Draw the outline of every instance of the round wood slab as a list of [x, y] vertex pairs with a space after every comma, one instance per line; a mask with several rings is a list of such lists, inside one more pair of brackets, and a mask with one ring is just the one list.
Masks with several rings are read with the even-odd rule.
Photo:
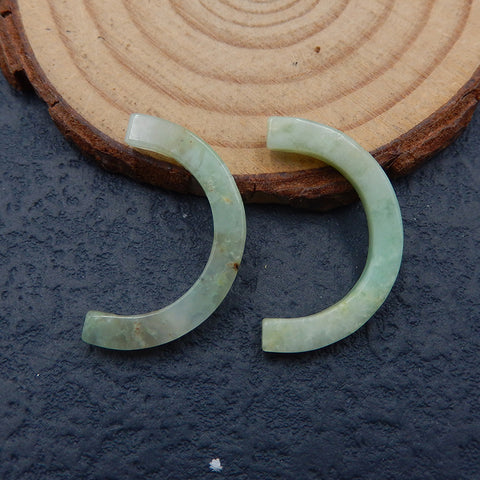
[[199, 193], [199, 187], [189, 174], [169, 159], [149, 157], [130, 149], [123, 141], [129, 114], [135, 112], [159, 116], [189, 128], [212, 145], [229, 166], [246, 201], [273, 201], [323, 209], [350, 201], [354, 196], [350, 187], [338, 173], [312, 159], [269, 152], [265, 146], [266, 118], [273, 115], [302, 117], [333, 126], [349, 134], [372, 153], [391, 176], [405, 175], [455, 138], [467, 124], [480, 97], [480, 0], [418, 0], [411, 2], [395, 0], [183, 0], [0, 0], [0, 66], [11, 83], [20, 87], [31, 84], [49, 106], [52, 117], [65, 135], [99, 160], [104, 167], [150, 183], [183, 192]]

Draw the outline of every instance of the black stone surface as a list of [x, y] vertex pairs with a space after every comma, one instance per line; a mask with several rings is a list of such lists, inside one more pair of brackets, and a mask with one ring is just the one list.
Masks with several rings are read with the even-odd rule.
[[[360, 203], [322, 215], [278, 206], [247, 206], [248, 233], [245, 257], [232, 291], [216, 313], [192, 333], [166, 346], [130, 354], [108, 351], [85, 345], [80, 338], [84, 314], [92, 308], [123, 313], [139, 313], [164, 306], [190, 287], [203, 268], [210, 249], [212, 228], [207, 200], [166, 192], [105, 172], [63, 140], [39, 98], [14, 92], [2, 78], [0, 82], [0, 239], [0, 479], [80, 479], [383, 479], [480, 479], [479, 333], [480, 227], [480, 114], [458, 141], [416, 173], [394, 183], [403, 212], [406, 242], [403, 266], [390, 297], [377, 314], [353, 336], [323, 350], [297, 355], [271, 355], [260, 350], [262, 316], [296, 316], [321, 310], [343, 296], [363, 269], [367, 247], [366, 221]], [[209, 472], [209, 462], [218, 456], [224, 467], [222, 473]]]

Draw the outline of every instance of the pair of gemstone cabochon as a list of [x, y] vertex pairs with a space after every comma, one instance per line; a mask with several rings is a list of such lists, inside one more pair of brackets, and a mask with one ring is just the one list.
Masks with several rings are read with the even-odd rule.
[[[351, 334], [367, 322], [383, 303], [392, 288], [400, 268], [403, 246], [403, 232], [401, 214], [395, 193], [384, 171], [370, 154], [347, 135], [333, 128], [304, 119], [285, 117], [271, 117], [268, 122], [267, 147], [272, 150], [300, 153], [319, 159], [335, 168], [353, 185], [361, 200], [366, 213], [369, 235], [368, 255], [365, 267], [359, 279], [346, 296], [330, 307], [316, 314], [295, 318], [265, 318], [262, 322], [262, 349], [267, 352], [294, 353], [313, 350], [329, 345]], [[213, 215], [214, 237], [211, 252], [205, 268], [193, 286], [176, 301], [160, 310], [144, 314], [129, 316], [93, 311], [87, 313], [81, 337], [85, 342], [105, 348], [121, 350], [134, 350], [154, 347], [177, 339], [195, 328], [212, 314], [230, 290], [242, 258], [246, 234], [246, 224], [244, 206], [236, 184], [226, 165], [208, 144], [184, 127], [159, 118], [141, 114], [133, 114], [130, 118], [126, 135], [126, 143], [135, 148], [158, 153], [175, 159], [194, 175], [206, 193]]]

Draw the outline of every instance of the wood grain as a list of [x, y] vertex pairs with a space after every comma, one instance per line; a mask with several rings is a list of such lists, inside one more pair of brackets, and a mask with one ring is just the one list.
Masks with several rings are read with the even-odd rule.
[[266, 118], [272, 115], [298, 116], [331, 125], [349, 134], [370, 151], [391, 176], [406, 175], [454, 139], [468, 123], [480, 96], [480, 0], [420, 0], [416, 2], [351, 0], [198, 0], [114, 0], [0, 0], [0, 66], [9, 81], [21, 89], [31, 84], [49, 106], [50, 114], [63, 133], [107, 168], [153, 184], [184, 192], [202, 193], [190, 175], [169, 159], [148, 157], [131, 150], [122, 142], [129, 113], [140, 112], [163, 117], [189, 128], [210, 143], [228, 164], [246, 201], [270, 201], [323, 209], [351, 201], [356, 196], [347, 182], [335, 171], [309, 158], [271, 153], [265, 148]]

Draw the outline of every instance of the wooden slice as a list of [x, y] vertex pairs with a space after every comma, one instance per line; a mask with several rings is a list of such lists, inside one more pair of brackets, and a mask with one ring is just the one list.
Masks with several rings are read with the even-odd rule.
[[230, 167], [246, 200], [281, 202], [326, 209], [354, 198], [351, 188], [338, 173], [312, 159], [272, 153], [265, 148], [266, 118], [274, 114], [306, 118], [333, 126], [349, 134], [372, 153], [391, 176], [405, 175], [455, 138], [467, 124], [480, 97], [480, 0], [418, 0], [410, 2], [390, 0], [153, 0], [0, 0], [0, 65], [10, 82], [20, 87], [30, 83], [49, 106], [52, 117], [65, 135], [99, 160], [107, 168], [153, 184], [185, 192], [200, 191], [192, 177], [169, 159], [147, 157], [128, 148], [123, 140], [129, 113], [138, 112], [159, 116], [187, 127], [210, 143]]

